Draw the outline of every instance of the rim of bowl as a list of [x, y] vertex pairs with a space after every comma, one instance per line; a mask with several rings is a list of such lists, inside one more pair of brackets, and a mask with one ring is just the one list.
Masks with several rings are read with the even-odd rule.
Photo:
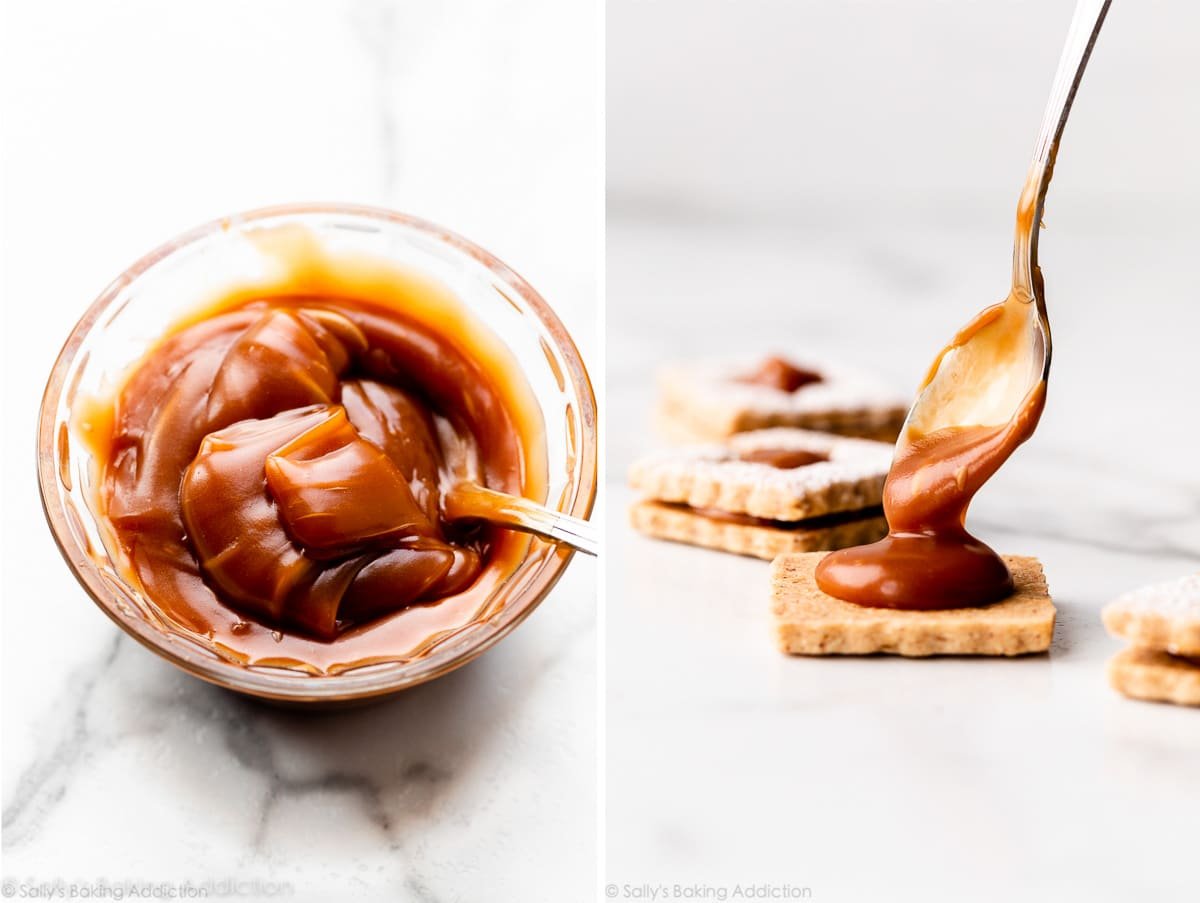
[[[519, 293], [565, 363], [565, 375], [574, 392], [583, 429], [576, 455], [579, 462], [567, 486], [571, 490], [570, 507], [564, 513], [587, 519], [592, 510], [597, 492], [597, 413], [594, 389], [575, 343], [552, 308], [526, 280], [491, 253], [453, 231], [416, 216], [369, 205], [319, 202], [275, 205], [215, 219], [188, 230], [144, 255], [111, 282], [77, 321], [54, 362], [40, 405], [37, 438], [38, 480], [43, 512], [60, 552], [79, 584], [105, 614], [136, 641], [195, 677], [235, 691], [273, 700], [300, 702], [338, 702], [382, 696], [423, 683], [469, 663], [506, 636], [538, 607], [561, 577], [575, 552], [562, 546], [548, 548], [531, 583], [517, 589], [518, 599], [500, 609], [497, 625], [459, 653], [439, 659], [438, 652], [404, 663], [365, 667], [334, 675], [315, 675], [279, 669], [253, 668], [226, 661], [179, 635], [168, 635], [150, 626], [144, 619], [127, 617], [113, 608], [107, 597], [112, 592], [86, 549], [81, 548], [69, 528], [58, 491], [61, 480], [56, 465], [55, 415], [68, 375], [81, 345], [120, 292], [160, 261], [213, 233], [274, 218], [313, 215], [357, 217], [414, 228], [471, 257]], [[454, 650], [453, 640], [441, 649]], [[518, 579], [520, 567], [509, 580]]]

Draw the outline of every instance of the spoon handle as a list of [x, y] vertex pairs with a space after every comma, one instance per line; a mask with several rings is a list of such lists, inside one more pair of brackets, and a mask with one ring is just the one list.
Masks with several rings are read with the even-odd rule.
[[1035, 147], [1034, 161], [1051, 167], [1075, 96], [1094, 45], [1112, 0], [1078, 0], [1059, 62]]
[[464, 482], [457, 485], [443, 495], [442, 504], [444, 514], [449, 520], [476, 519], [535, 534], [566, 545], [588, 555], [597, 556], [599, 551], [599, 535], [594, 525], [587, 521], [552, 510], [531, 500], [502, 493], [474, 483]]
[[1014, 250], [1014, 273], [1016, 285], [1027, 288], [1032, 295], [1034, 289], [1033, 274], [1036, 269], [1038, 239], [1046, 196], [1060, 142], [1071, 107], [1096, 40], [1112, 0], [1078, 0], [1076, 5], [1040, 127], [1030, 173], [1018, 210], [1017, 237]]

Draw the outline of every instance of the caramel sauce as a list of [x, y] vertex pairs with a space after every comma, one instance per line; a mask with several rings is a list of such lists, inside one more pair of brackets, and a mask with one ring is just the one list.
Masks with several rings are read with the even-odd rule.
[[283, 266], [279, 278], [238, 287], [176, 325], [130, 370], [114, 397], [81, 405], [72, 427], [90, 445], [100, 470], [95, 503], [109, 550], [160, 617], [225, 657], [248, 664], [330, 673], [377, 662], [412, 659], [490, 614], [487, 604], [527, 554], [532, 540], [523, 534], [475, 522], [465, 527], [442, 518], [442, 492], [464, 478], [503, 493], [544, 501], [546, 489], [544, 432], [531, 391], [507, 350], [441, 284], [376, 260], [329, 256], [305, 231], [265, 230], [259, 245]]
[[682, 503], [660, 503], [691, 512], [710, 520], [746, 526], [766, 527], [776, 529], [816, 529], [878, 517], [883, 513], [882, 507], [876, 506], [845, 512], [841, 512], [818, 516], [796, 521], [785, 521], [758, 517], [743, 513], [730, 512], [712, 508], [688, 506]]
[[799, 367], [780, 357], [771, 356], [763, 360], [754, 372], [738, 378], [738, 382], [763, 386], [787, 393], [793, 393], [808, 385], [822, 382], [824, 377], [819, 373]]
[[828, 454], [801, 449], [774, 448], [769, 447], [747, 450], [738, 454], [738, 460], [749, 463], [757, 463], [764, 464], [777, 469], [794, 469], [818, 463], [827, 462], [829, 458]]
[[922, 386], [922, 403], [914, 407], [900, 437], [884, 490], [883, 506], [890, 534], [878, 543], [833, 552], [819, 563], [815, 577], [820, 590], [849, 602], [872, 607], [931, 610], [986, 605], [1012, 594], [1013, 580], [1001, 557], [965, 530], [968, 505], [976, 493], [1035, 430], [1044, 406], [1046, 387], [1041, 360], [1033, 353], [1029, 337], [1037, 312], [1035, 298], [1044, 298], [1040, 270], [1029, 273], [1022, 265], [1032, 230], [1038, 180], [1044, 174], [1035, 169], [1023, 191], [1017, 217], [1017, 248], [1013, 287], [1007, 300], [986, 309], [967, 325], [937, 357]]

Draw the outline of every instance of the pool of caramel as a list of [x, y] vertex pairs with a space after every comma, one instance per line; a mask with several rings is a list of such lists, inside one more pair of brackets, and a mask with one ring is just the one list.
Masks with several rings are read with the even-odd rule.
[[[537, 541], [513, 531], [477, 525], [462, 528], [439, 521], [437, 495], [457, 473], [507, 493], [544, 502], [547, 489], [544, 425], [531, 389], [509, 349], [439, 281], [379, 259], [329, 254], [306, 230], [289, 228], [263, 231], [259, 247], [279, 265], [273, 278], [234, 286], [177, 321], [125, 372], [113, 393], [78, 404], [71, 431], [85, 440], [94, 460], [92, 503], [107, 549], [153, 618], [225, 658], [249, 666], [278, 667], [322, 674], [419, 657], [495, 612], [497, 595]], [[239, 470], [221, 471], [219, 464], [265, 430], [288, 430], [293, 421], [316, 440], [297, 439], [265, 476], [275, 492], [257, 493]], [[329, 473], [313, 475], [310, 463], [336, 460], [345, 472], [365, 480], [353, 503], [328, 511]], [[397, 515], [415, 536], [387, 544], [385, 519]], [[391, 457], [403, 465], [400, 482], [384, 458], [389, 437], [405, 447]], [[239, 536], [261, 537], [248, 555]]]

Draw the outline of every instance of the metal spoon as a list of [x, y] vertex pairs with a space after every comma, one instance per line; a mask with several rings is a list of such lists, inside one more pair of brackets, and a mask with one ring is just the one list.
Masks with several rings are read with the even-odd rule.
[[1009, 422], [1019, 413], [1035, 389], [1048, 378], [1052, 348], [1041, 273], [1037, 263], [1038, 239], [1044, 204], [1059, 145], [1071, 106], [1111, 0], [1078, 0], [1037, 139], [1032, 165], [1019, 203], [1013, 262], [1013, 287], [1009, 298], [994, 309], [994, 317], [986, 322], [975, 321], [940, 355], [909, 413], [903, 435], [916, 439], [942, 429], [968, 425], [997, 425]]
[[599, 538], [594, 525], [581, 519], [552, 510], [531, 500], [502, 493], [469, 481], [464, 481], [455, 485], [442, 495], [442, 512], [447, 520], [480, 520], [517, 530], [534, 534], [593, 556], [598, 555]]

